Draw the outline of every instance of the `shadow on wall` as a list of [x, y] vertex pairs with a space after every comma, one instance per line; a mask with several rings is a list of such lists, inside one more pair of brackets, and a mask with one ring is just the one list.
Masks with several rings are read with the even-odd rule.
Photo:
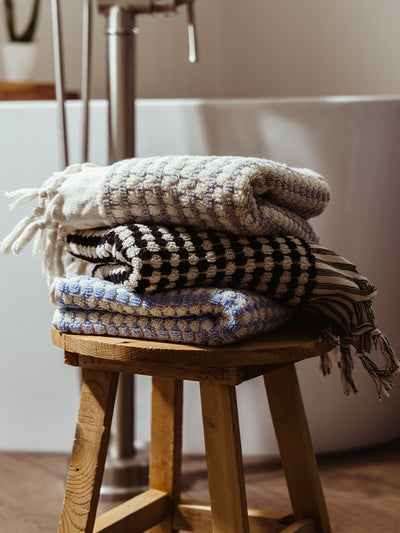
[[[398, 200], [400, 189], [400, 154], [397, 147], [398, 132], [400, 128], [400, 101], [388, 98], [337, 97], [333, 98], [230, 101], [217, 103], [205, 102], [198, 105], [198, 118], [201, 125], [204, 153], [226, 154], [264, 157], [293, 166], [311, 168], [325, 176], [331, 186], [331, 201], [325, 212], [313, 221], [322, 243], [355, 262], [360, 272], [369, 278], [379, 289], [374, 308], [377, 324], [389, 337], [398, 354], [400, 350], [400, 336], [397, 323], [397, 309], [400, 293], [397, 281], [400, 256], [398, 232], [399, 222]], [[316, 449], [325, 451], [367, 445], [400, 436], [400, 431], [393, 422], [400, 404], [400, 378], [395, 379], [391, 398], [380, 403], [376, 399], [374, 385], [359, 364], [355, 376], [360, 391], [357, 397], [348, 399], [341, 396], [339, 373], [324, 379], [320, 377], [315, 361], [304, 361], [299, 366], [299, 374]], [[247, 409], [242, 405], [242, 425], [249, 425], [248, 432], [255, 431], [249, 422], [249, 413], [256, 411], [263, 401], [264, 392], [260, 383], [259, 388], [241, 387], [238, 392], [246, 397]], [[314, 402], [317, 396], [322, 402]]]

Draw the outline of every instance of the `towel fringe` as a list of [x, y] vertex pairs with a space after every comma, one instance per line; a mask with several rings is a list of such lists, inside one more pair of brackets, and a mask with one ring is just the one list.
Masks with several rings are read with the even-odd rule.
[[66, 233], [63, 229], [59, 227], [58, 229], [56, 242], [55, 244], [54, 263], [55, 269], [54, 267], [53, 271], [56, 276], [61, 276], [65, 274], [65, 268], [63, 259], [66, 253], [65, 248]]
[[23, 231], [19, 236], [14, 242], [12, 246], [12, 251], [15, 255], [19, 255], [22, 251], [28, 244], [42, 227], [43, 222], [39, 219], [40, 220], [33, 220], [31, 223], [27, 224]]
[[[354, 338], [335, 336], [329, 326], [322, 328], [322, 333], [320, 338], [322, 342], [328, 339], [336, 341], [337, 345], [330, 353], [321, 355], [321, 362], [320, 367], [321, 371], [324, 376], [329, 374], [331, 370], [333, 354], [339, 349], [340, 355], [337, 362], [341, 375], [343, 392], [348, 396], [358, 393], [353, 379], [354, 361], [351, 351], [352, 347], [355, 351], [355, 356], [359, 358], [370, 376], [373, 380], [377, 391], [378, 398], [381, 399], [383, 392], [387, 397], [392, 387], [392, 379], [396, 374], [400, 373], [400, 362], [396, 356], [387, 336], [380, 332], [377, 328], [373, 328], [368, 332], [364, 332], [362, 336], [358, 338], [358, 342], [354, 342]], [[378, 351], [383, 358], [385, 362], [384, 368], [379, 368], [377, 364], [368, 356], [374, 349]]]
[[45, 250], [46, 249], [47, 239], [47, 230], [43, 223], [42, 225], [37, 232], [35, 236], [33, 247], [33, 254], [36, 254]]
[[[399, 372], [400, 367], [395, 357], [392, 361], [393, 367], [387, 367], [384, 369], [379, 369], [375, 363], [367, 356], [365, 355], [361, 357], [361, 361], [364, 367], [374, 381], [379, 399], [382, 397], [382, 392], [387, 396], [389, 396], [389, 392], [392, 388], [392, 384], [391, 377], [395, 374]], [[382, 353], [384, 356], [386, 355]]]
[[21, 206], [32, 201], [37, 198], [40, 193], [41, 189], [35, 188], [30, 189], [26, 188], [22, 188], [16, 191], [8, 192], [4, 192], [7, 199], [12, 201], [9, 207], [10, 210], [12, 210], [17, 206]]
[[328, 376], [331, 372], [332, 366], [332, 362], [329, 353], [325, 353], [320, 356], [320, 370], [323, 376]]
[[338, 363], [341, 373], [342, 385], [343, 391], [346, 396], [355, 395], [358, 391], [355, 385], [352, 375], [353, 375], [354, 363], [349, 346], [345, 345], [340, 345], [340, 352], [341, 356]]
[[0, 245], [0, 252], [4, 254], [14, 253], [13, 248], [14, 242], [18, 240], [28, 226], [33, 222], [35, 218], [33, 214], [29, 214], [17, 223], [9, 235], [5, 237], [2, 241]]
[[[400, 363], [394, 352], [387, 337], [376, 327], [372, 304], [378, 290], [364, 277], [360, 275], [353, 264], [325, 247], [312, 243], [310, 247], [315, 258], [315, 264], [316, 274], [311, 295], [305, 305], [306, 309], [320, 318], [326, 324], [327, 320], [329, 325], [322, 326], [321, 339], [336, 339], [340, 352], [338, 363], [340, 369], [344, 393], [348, 396], [357, 392], [352, 375], [354, 364], [352, 352], [361, 360], [364, 367], [372, 378], [375, 384], [379, 399], [384, 392], [387, 396], [391, 386], [391, 378], [400, 371]], [[380, 368], [367, 355], [375, 350], [379, 351], [384, 360], [384, 368]], [[321, 369], [323, 373], [329, 369], [328, 362], [321, 360]]]
[[4, 193], [11, 202], [10, 209], [24, 205], [36, 199], [38, 204], [32, 213], [23, 218], [3, 240], [0, 244], [0, 253], [19, 255], [34, 238], [33, 252], [45, 251], [45, 258], [43, 266], [44, 273], [51, 279], [56, 275], [63, 275], [64, 269], [62, 262], [62, 249], [66, 241], [60, 242], [65, 235], [59, 225], [55, 225], [53, 215], [55, 207], [60, 205], [63, 199], [59, 193], [62, 185], [71, 175], [81, 171], [84, 166], [95, 166], [87, 163], [71, 165], [61, 172], [57, 172], [46, 181], [41, 188], [22, 188], [15, 191]]
[[64, 260], [65, 252], [64, 248], [65, 244], [65, 237], [66, 233], [65, 230], [58, 225], [52, 225], [54, 226], [47, 231], [45, 251], [43, 261], [43, 275], [47, 277], [49, 285], [56, 276], [63, 276], [65, 272]]

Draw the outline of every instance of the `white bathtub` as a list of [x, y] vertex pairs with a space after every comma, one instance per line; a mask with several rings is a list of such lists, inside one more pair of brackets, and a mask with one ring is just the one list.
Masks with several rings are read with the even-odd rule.
[[[400, 296], [397, 280], [399, 253], [399, 223], [398, 206], [400, 174], [400, 152], [398, 148], [400, 125], [400, 100], [389, 97], [337, 97], [309, 99], [211, 100], [142, 100], [137, 103], [137, 152], [140, 156], [171, 153], [230, 154], [266, 157], [292, 165], [310, 167], [325, 175], [332, 188], [332, 200], [327, 210], [314, 223], [322, 242], [354, 261], [362, 272], [378, 286], [379, 292], [375, 305], [376, 322], [390, 337], [396, 351], [400, 352], [400, 336], [397, 307]], [[40, 259], [25, 251], [22, 257], [1, 257], [2, 295], [0, 330], [2, 345], [0, 360], [0, 420], [7, 431], [0, 432], [0, 449], [70, 451], [78, 398], [78, 376], [74, 370], [63, 366], [61, 352], [51, 345], [49, 334], [52, 309], [47, 298], [47, 289], [40, 273]], [[400, 406], [400, 376], [396, 381], [391, 397], [379, 402], [372, 382], [359, 364], [355, 373], [359, 394], [351, 399], [342, 395], [339, 373], [324, 378], [320, 376], [317, 359], [297, 365], [315, 448], [320, 452], [370, 445], [400, 437], [398, 414]], [[59, 165], [55, 102], [25, 103], [0, 103], [0, 169], [1, 189], [10, 190], [20, 187], [39, 186]], [[244, 455], [276, 454], [276, 447], [261, 378], [241, 385], [238, 391]], [[196, 384], [188, 383], [185, 392], [187, 401], [184, 422], [184, 452], [201, 453], [203, 448], [199, 400]], [[106, 164], [106, 105], [102, 100], [92, 103], [92, 138], [90, 159], [99, 164]], [[137, 438], [147, 440], [149, 432], [149, 378], [139, 377], [137, 383]], [[69, 102], [68, 117], [72, 161], [78, 161], [80, 102]], [[21, 216], [22, 210], [9, 213], [5, 199], [0, 198], [1, 232], [5, 234]]]

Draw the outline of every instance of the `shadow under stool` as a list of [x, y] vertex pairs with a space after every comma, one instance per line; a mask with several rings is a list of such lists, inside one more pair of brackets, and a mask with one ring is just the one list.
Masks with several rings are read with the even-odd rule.
[[[207, 347], [110, 337], [63, 334], [53, 329], [52, 342], [65, 350], [65, 364], [85, 368], [77, 424], [58, 533], [92, 532], [137, 533], [170, 533], [181, 531], [204, 533], [328, 533], [331, 529], [294, 364], [298, 361], [317, 356], [333, 347], [319, 342], [317, 330], [282, 328], [274, 332], [226, 346]], [[106, 457], [119, 373], [152, 375], [152, 400], [149, 489], [95, 518]], [[247, 508], [235, 386], [262, 374], [264, 379], [268, 400], [294, 514]], [[200, 387], [210, 497], [210, 504], [180, 499], [182, 441], [183, 380], [199, 381]]]

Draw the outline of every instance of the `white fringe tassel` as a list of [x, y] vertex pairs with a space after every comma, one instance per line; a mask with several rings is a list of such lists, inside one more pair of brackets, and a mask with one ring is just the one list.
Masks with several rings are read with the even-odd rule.
[[54, 219], [54, 215], [61, 214], [64, 200], [60, 193], [61, 186], [71, 175], [81, 171], [84, 166], [94, 166], [89, 164], [73, 164], [63, 171], [56, 173], [46, 181], [41, 188], [24, 188], [11, 192], [5, 192], [6, 196], [10, 201], [10, 209], [24, 205], [36, 199], [38, 204], [32, 213], [23, 218], [3, 240], [0, 244], [0, 253], [19, 255], [34, 237], [35, 238], [33, 252], [37, 253], [41, 251], [45, 252], [43, 270], [49, 281], [54, 277], [66, 274], [63, 261], [66, 231]]

